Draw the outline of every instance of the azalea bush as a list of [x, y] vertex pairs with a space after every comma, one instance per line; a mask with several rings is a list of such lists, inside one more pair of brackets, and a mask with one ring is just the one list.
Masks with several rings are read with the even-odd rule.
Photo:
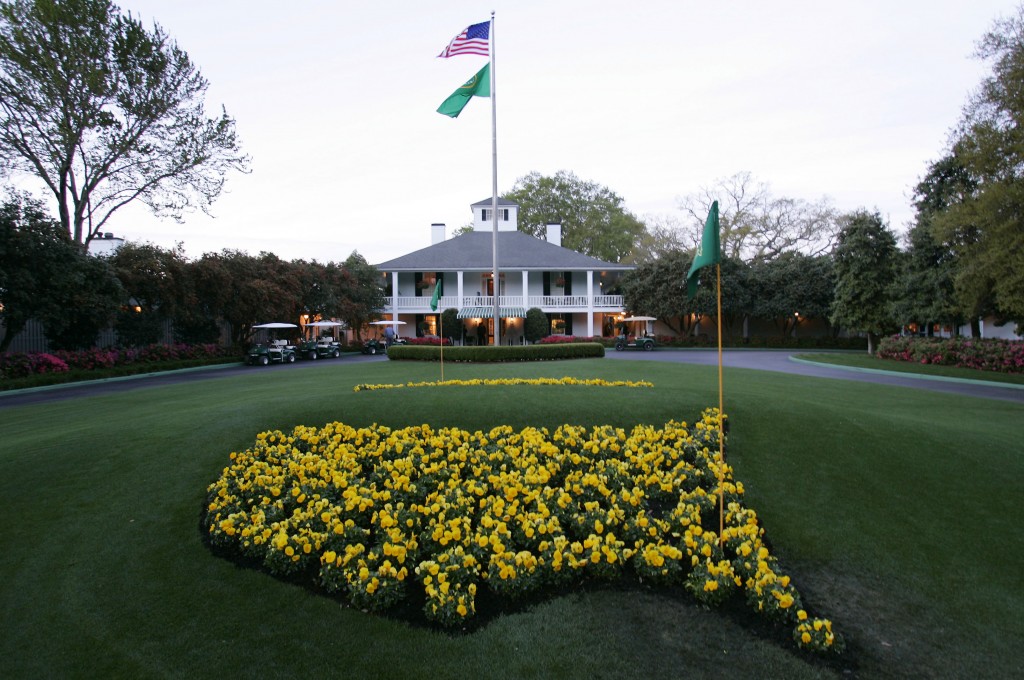
[[930, 364], [1007, 373], [1024, 373], [1024, 341], [1016, 341], [997, 339], [963, 338], [894, 337], [882, 339], [876, 353], [878, 358], [924, 364]]
[[184, 362], [207, 361], [219, 359], [237, 359], [238, 355], [235, 349], [214, 344], [156, 344], [139, 348], [95, 348], [77, 351], [59, 350], [49, 353], [0, 353], [0, 379], [9, 381], [58, 374], [73, 374], [64, 376], [59, 380], [88, 378], [90, 372], [138, 372], [146, 367]]
[[19, 378], [50, 373], [63, 373], [69, 371], [69, 366], [65, 361], [58, 357], [48, 353], [5, 353], [0, 355], [0, 378], [11, 379]]
[[[208, 487], [202, 525], [212, 548], [260, 564], [272, 574], [306, 579], [360, 608], [385, 612], [403, 602], [422, 602], [425, 618], [444, 627], [463, 626], [475, 616], [479, 597], [485, 589], [498, 601], [514, 601], [544, 593], [558, 593], [587, 581], [615, 581], [625, 577], [658, 586], [687, 588], [702, 604], [717, 605], [741, 594], [755, 610], [792, 629], [797, 646], [813, 651], [840, 651], [843, 642], [827, 622], [829, 637], [797, 628], [808, 620], [795, 587], [766, 547], [756, 513], [743, 503], [743, 488], [719, 454], [719, 413], [708, 409], [694, 425], [672, 421], [659, 428], [643, 425], [631, 429], [563, 425], [554, 430], [498, 426], [487, 432], [423, 426], [394, 429], [377, 425], [359, 428], [340, 423], [259, 433], [252, 448], [232, 453], [220, 477]], [[724, 531], [718, 535], [721, 505]]]

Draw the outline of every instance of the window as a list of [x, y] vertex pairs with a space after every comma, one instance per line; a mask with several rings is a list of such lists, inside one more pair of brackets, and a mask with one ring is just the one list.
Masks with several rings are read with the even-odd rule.
[[[509, 217], [509, 209], [499, 209], [498, 212], [499, 220], [508, 222]], [[492, 214], [490, 209], [485, 208], [480, 212], [482, 213], [481, 217], [482, 221], [488, 221], [492, 219]]]

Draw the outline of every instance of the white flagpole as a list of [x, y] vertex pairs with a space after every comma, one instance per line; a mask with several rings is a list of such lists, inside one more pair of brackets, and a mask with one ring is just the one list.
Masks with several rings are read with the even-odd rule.
[[500, 285], [498, 259], [498, 195], [497, 162], [496, 109], [495, 44], [495, 12], [492, 11], [489, 31], [490, 85], [490, 97], [492, 105], [492, 233], [493, 287], [494, 301], [493, 312], [494, 346], [500, 346], [500, 322], [499, 305]]

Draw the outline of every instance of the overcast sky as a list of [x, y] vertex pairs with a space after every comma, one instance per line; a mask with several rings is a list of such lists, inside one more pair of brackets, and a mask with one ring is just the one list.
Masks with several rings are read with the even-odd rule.
[[1015, 12], [1016, 3], [1004, 0], [729, 1], [516, 0], [421, 2], [210, 0], [121, 0], [120, 6], [149, 23], [155, 20], [186, 50], [210, 82], [206, 107], [212, 116], [225, 106], [252, 161], [252, 173], [231, 176], [211, 218], [197, 212], [182, 224], [153, 218], [142, 208], [119, 212], [104, 229], [127, 239], [170, 247], [180, 240], [190, 258], [227, 248], [276, 254], [285, 259], [343, 260], [355, 249], [373, 264], [430, 245], [430, 223], [445, 222], [449, 232], [471, 221], [470, 204], [491, 197], [491, 101], [475, 97], [457, 120], [434, 112], [442, 101], [487, 62], [484, 57], [435, 58], [460, 29], [496, 14], [495, 52], [499, 194], [532, 170], [548, 175], [564, 169], [616, 191], [634, 215], [683, 218], [677, 199], [744, 170], [770, 186], [773, 195], [815, 201], [827, 195], [840, 210], [877, 209], [898, 232], [911, 220], [911, 189], [941, 152], [969, 94], [987, 71], [972, 55], [976, 42], [997, 17]]

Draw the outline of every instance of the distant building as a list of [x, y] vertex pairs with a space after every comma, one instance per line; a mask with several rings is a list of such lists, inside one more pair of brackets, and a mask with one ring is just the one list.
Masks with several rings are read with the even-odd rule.
[[119, 237], [115, 237], [113, 233], [99, 233], [88, 243], [87, 252], [92, 255], [99, 256], [105, 256], [113, 254], [124, 243], [124, 239]]
[[[545, 240], [517, 231], [518, 203], [504, 199], [499, 199], [497, 244], [499, 280], [496, 288], [493, 279], [493, 232], [492, 199], [472, 204], [474, 230], [446, 240], [444, 224], [431, 224], [432, 245], [376, 265], [383, 274], [387, 301], [385, 312], [388, 319], [405, 322], [398, 328], [401, 335], [438, 335], [437, 315], [445, 309], [455, 308], [462, 323], [460, 329], [443, 329], [444, 334], [471, 344], [493, 342], [494, 302], [497, 294], [501, 321], [500, 338], [503, 344], [523, 343], [525, 310], [538, 307], [547, 315], [551, 333], [592, 337], [614, 334], [613, 318], [624, 313], [622, 296], [604, 293], [619, 275], [635, 267], [602, 261], [561, 246], [561, 224], [548, 225]], [[443, 282], [437, 313], [430, 309], [430, 302], [438, 279]]]

